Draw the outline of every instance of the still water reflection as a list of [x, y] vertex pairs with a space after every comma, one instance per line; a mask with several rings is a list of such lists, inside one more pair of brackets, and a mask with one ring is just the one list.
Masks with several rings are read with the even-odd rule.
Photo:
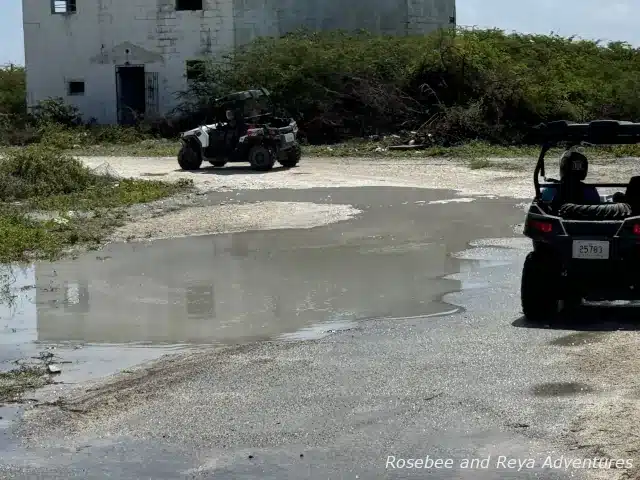
[[366, 247], [340, 244], [316, 246], [287, 241], [284, 233], [248, 232], [236, 234], [168, 240], [135, 246], [113, 245], [106, 258], [87, 255], [76, 261], [37, 264], [35, 271], [38, 340], [118, 343], [137, 342], [166, 343], [227, 343], [276, 337], [327, 322], [342, 322], [381, 316], [412, 316], [451, 310], [439, 300], [442, 295], [460, 288], [460, 281], [442, 279], [442, 275], [459, 271], [460, 260], [450, 258], [444, 245], [436, 243], [402, 243], [390, 248], [376, 248], [375, 243]]

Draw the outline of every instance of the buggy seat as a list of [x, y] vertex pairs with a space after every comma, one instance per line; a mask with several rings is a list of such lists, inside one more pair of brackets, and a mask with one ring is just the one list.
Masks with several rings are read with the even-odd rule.
[[640, 176], [635, 176], [630, 179], [625, 193], [621, 200], [625, 203], [627, 203], [631, 208], [633, 215], [640, 215]]
[[597, 205], [601, 203], [598, 191], [594, 186], [585, 184], [581, 181], [573, 181], [563, 181], [559, 183], [552, 201], [552, 209], [557, 212], [562, 206], [567, 204], [588, 205]]
[[[623, 220], [632, 216], [640, 215], [640, 176], [636, 176], [631, 178], [624, 194], [617, 194], [613, 197], [616, 199], [613, 203], [606, 203], [596, 204], [580, 201], [579, 194], [569, 192], [569, 195], [562, 195], [560, 191], [557, 194], [551, 207], [553, 212], [564, 219], [569, 220], [608, 220], [612, 221], [617, 220]], [[561, 185], [557, 186], [561, 191]]]

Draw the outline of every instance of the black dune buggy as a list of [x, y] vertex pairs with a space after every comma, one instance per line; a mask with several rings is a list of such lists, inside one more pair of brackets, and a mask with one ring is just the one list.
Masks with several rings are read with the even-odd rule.
[[271, 102], [269, 92], [262, 88], [232, 93], [215, 101], [213, 107], [216, 122], [192, 129], [181, 134], [182, 145], [178, 157], [178, 163], [183, 170], [198, 170], [204, 161], [208, 161], [215, 167], [221, 167], [230, 162], [249, 162], [253, 170], [266, 171], [271, 169], [277, 160], [283, 167], [294, 167], [300, 162], [301, 150], [298, 140], [298, 128], [295, 119], [276, 117], [276, 110]]
[[[547, 179], [545, 173], [545, 155], [550, 148], [564, 145], [570, 151], [579, 145], [640, 144], [640, 123], [599, 120], [582, 124], [560, 121], [543, 124], [535, 129], [542, 148], [534, 173], [535, 196], [527, 213], [523, 234], [533, 240], [533, 251], [527, 255], [522, 272], [521, 295], [522, 309], [526, 318], [533, 321], [551, 320], [558, 314], [580, 305], [583, 301], [640, 300], [640, 187], [640, 176], [631, 177], [628, 184], [608, 183], [583, 183], [587, 164], [581, 164], [581, 154], [574, 156], [578, 160], [567, 164], [566, 175], [559, 180]], [[602, 195], [595, 187], [625, 189], [612, 195]], [[580, 188], [596, 190], [595, 200], [585, 200]], [[539, 176], [546, 182], [541, 185]]]

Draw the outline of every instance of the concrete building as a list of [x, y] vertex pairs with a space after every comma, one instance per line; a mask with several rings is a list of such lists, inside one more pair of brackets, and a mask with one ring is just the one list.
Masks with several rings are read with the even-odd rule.
[[134, 111], [149, 116], [164, 114], [176, 105], [175, 93], [184, 90], [191, 72], [197, 72], [198, 62], [207, 57], [217, 57], [260, 36], [280, 35], [302, 27], [314, 29], [364, 29], [374, 32], [399, 35], [428, 33], [440, 27], [456, 25], [455, 0], [292, 0], [23, 0], [23, 7], [28, 104], [33, 105], [46, 98], [59, 97], [80, 109], [86, 120], [94, 118], [100, 123], [126, 123], [132, 121]]

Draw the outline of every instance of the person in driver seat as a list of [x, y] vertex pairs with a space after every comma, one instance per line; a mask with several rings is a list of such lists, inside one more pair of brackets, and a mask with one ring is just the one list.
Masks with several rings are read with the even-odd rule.
[[541, 195], [542, 200], [546, 202], [552, 202], [559, 206], [566, 203], [573, 203], [583, 205], [596, 205], [601, 203], [601, 199], [597, 189], [594, 186], [585, 184], [584, 181], [588, 172], [588, 161], [585, 155], [573, 150], [569, 150], [564, 152], [560, 159], [560, 178], [559, 185], [554, 188], [544, 188]]
[[225, 144], [227, 148], [232, 148], [234, 144], [235, 140], [236, 132], [236, 122], [234, 116], [234, 112], [228, 108], [225, 113], [225, 116], [227, 120], [227, 124], [223, 126]]
[[240, 110], [236, 109], [235, 110], [227, 109], [225, 115], [228, 121], [227, 125], [225, 127], [226, 132], [225, 137], [228, 148], [235, 148], [241, 137], [246, 134], [247, 126]]

